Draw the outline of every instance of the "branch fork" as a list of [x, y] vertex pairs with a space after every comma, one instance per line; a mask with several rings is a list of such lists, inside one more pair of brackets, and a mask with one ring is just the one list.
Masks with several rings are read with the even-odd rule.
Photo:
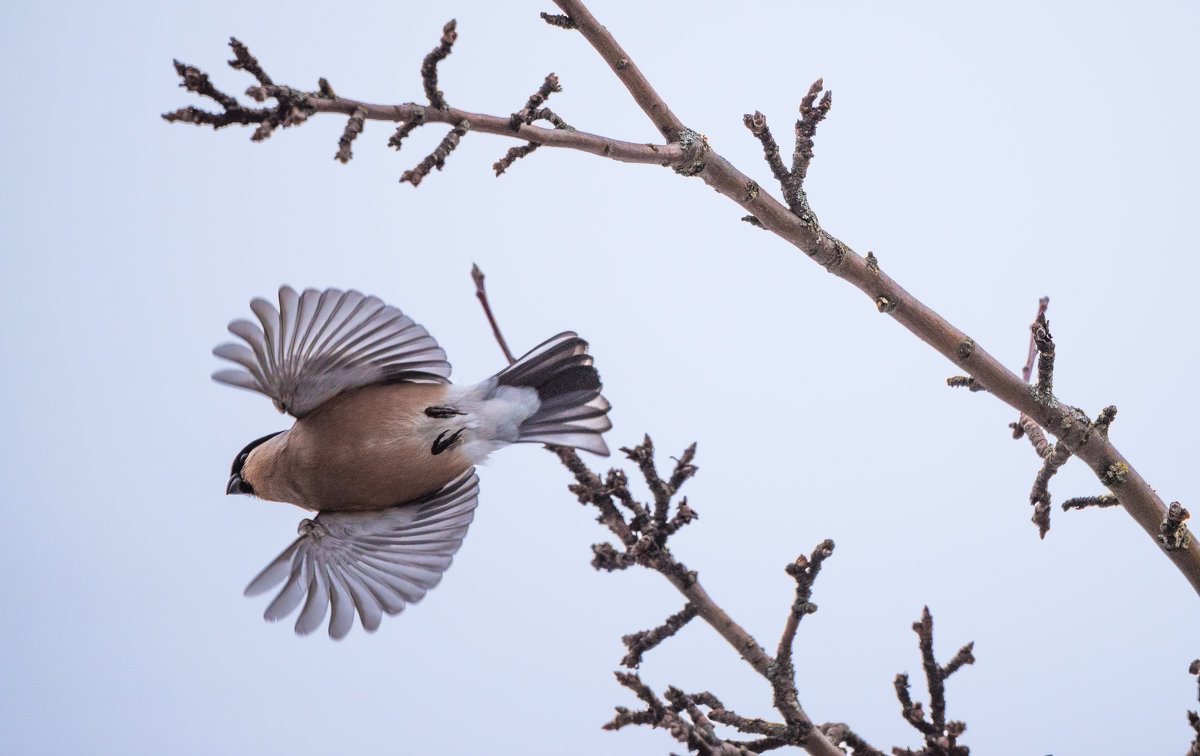
[[832, 96], [829, 90], [822, 95], [823, 79], [816, 79], [800, 103], [800, 117], [795, 124], [795, 143], [790, 170], [785, 166], [780, 155], [780, 149], [767, 124], [766, 116], [759, 111], [743, 116], [743, 123], [762, 144], [765, 159], [775, 178], [779, 183], [789, 210], [804, 222], [814, 226], [819, 222], [809, 206], [804, 184], [813, 155], [814, 138], [818, 126], [826, 117], [832, 106]]

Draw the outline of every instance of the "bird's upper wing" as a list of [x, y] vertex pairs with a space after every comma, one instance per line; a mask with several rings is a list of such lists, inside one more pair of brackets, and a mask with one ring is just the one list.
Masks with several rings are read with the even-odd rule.
[[304, 602], [295, 626], [296, 634], [309, 634], [320, 625], [331, 606], [328, 635], [339, 640], [352, 628], [356, 609], [366, 630], [373, 631], [379, 626], [383, 613], [395, 614], [422, 597], [438, 583], [460, 545], [477, 507], [478, 480], [473, 467], [433, 494], [382, 511], [324, 513], [301, 522], [298, 530], [301, 535], [251, 582], [245, 590], [247, 596], [263, 593], [286, 579], [283, 586], [263, 615], [269, 621], [281, 620]]
[[383, 303], [380, 299], [353, 291], [307, 289], [299, 294], [288, 285], [279, 289], [279, 310], [265, 299], [254, 299], [250, 304], [261, 326], [243, 318], [230, 322], [228, 330], [246, 343], [222, 343], [212, 353], [245, 368], [220, 370], [212, 376], [219, 382], [256, 391], [271, 398], [279, 410], [300, 418], [338, 394], [354, 388], [385, 381], [448, 382], [451, 369], [444, 352], [426, 330], [396, 308]]

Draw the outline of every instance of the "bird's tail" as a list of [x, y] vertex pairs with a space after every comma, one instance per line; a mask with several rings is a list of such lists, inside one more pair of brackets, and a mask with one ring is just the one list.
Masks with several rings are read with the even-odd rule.
[[519, 424], [517, 441], [552, 444], [577, 448], [605, 456], [610, 454], [602, 435], [612, 427], [607, 415], [610, 405], [601, 394], [601, 382], [592, 358], [587, 352], [588, 344], [574, 332], [564, 332], [548, 340], [523, 356], [495, 376], [499, 385], [536, 389], [540, 403], [537, 411]]

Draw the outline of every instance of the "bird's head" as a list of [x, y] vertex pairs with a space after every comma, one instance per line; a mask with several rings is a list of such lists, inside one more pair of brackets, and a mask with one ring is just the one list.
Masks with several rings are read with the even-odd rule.
[[227, 485], [226, 494], [245, 494], [256, 495], [254, 483], [256, 476], [256, 471], [260, 466], [255, 463], [256, 450], [266, 442], [282, 433], [281, 431], [266, 435], [247, 444], [238, 454], [232, 463], [230, 475]]

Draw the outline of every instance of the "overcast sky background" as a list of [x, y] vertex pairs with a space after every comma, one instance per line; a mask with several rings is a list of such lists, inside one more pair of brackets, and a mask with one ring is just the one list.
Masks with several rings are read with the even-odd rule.
[[[242, 587], [294, 537], [299, 509], [222, 494], [231, 458], [248, 440], [288, 425], [263, 398], [210, 382], [226, 323], [281, 285], [360, 288], [404, 309], [441, 341], [460, 380], [478, 381], [504, 364], [471, 291], [470, 263], [485, 269], [497, 314], [515, 351], [569, 328], [589, 338], [612, 405], [613, 448], [653, 435], [663, 460], [697, 440], [700, 472], [685, 490], [701, 518], [672, 542], [712, 595], [764, 645], [774, 648], [793, 595], [783, 566], [827, 537], [836, 541], [797, 639], [800, 700], [815, 721], [847, 721], [878, 748], [920, 743], [900, 716], [891, 679], [906, 670], [925, 700], [913, 622], [928, 603], [941, 660], [972, 639], [978, 661], [948, 682], [949, 716], [969, 723], [964, 741], [977, 753], [1072, 754], [1183, 753], [1198, 689], [1186, 666], [1200, 654], [1200, 600], [1144, 533], [1120, 510], [1061, 513], [1059, 501], [1103, 490], [1077, 460], [1053, 479], [1053, 530], [1039, 542], [1026, 499], [1039, 461], [1006, 427], [1016, 414], [991, 397], [945, 388], [954, 367], [787, 244], [738, 220], [743, 211], [702, 184], [661, 169], [542, 149], [497, 180], [489, 167], [514, 142], [474, 134], [418, 189], [396, 183], [443, 136], [443, 127], [423, 128], [398, 155], [384, 146], [392, 127], [369, 122], [347, 167], [332, 160], [345, 120], [327, 116], [254, 145], [247, 130], [167, 125], [159, 114], [199, 100], [178, 88], [171, 58], [196, 64], [237, 94], [253, 80], [225, 66], [231, 33], [247, 43], [276, 81], [311, 90], [322, 75], [344, 96], [386, 103], [422, 100], [418, 66], [452, 16], [461, 36], [440, 77], [450, 104], [502, 116], [519, 108], [551, 70], [566, 88], [548, 104], [577, 128], [636, 142], [660, 138], [585, 40], [539, 21], [549, 2], [203, 3], [6, 3], [0, 13], [5, 86], [0, 320], [8, 356], [0, 382], [5, 547], [0, 552], [0, 751], [11, 753], [664, 753], [682, 748], [661, 731], [601, 732], [615, 705], [637, 704], [613, 679], [624, 634], [655, 625], [684, 602], [660, 576], [638, 570], [610, 575], [592, 571], [590, 545], [607, 534], [566, 490], [568, 474], [537, 446], [503, 450], [482, 472], [481, 507], [453, 568], [422, 603], [340, 643], [261, 621], [265, 598], [243, 599]], [[1112, 439], [1165, 498], [1196, 509], [1196, 320], [1200, 11], [1194, 3], [866, 3], [862, 2], [590, 3], [682, 119], [766, 188], [772, 179], [741, 116], [758, 108], [786, 140], [800, 98], [819, 75], [834, 92], [834, 109], [818, 135], [808, 192], [823, 224], [1016, 370], [1023, 362], [1038, 297], [1050, 295], [1060, 397], [1090, 413], [1118, 405]], [[771, 716], [769, 687], [698, 620], [646, 658], [641, 675], [653, 688], [709, 689], [741, 714]]]

